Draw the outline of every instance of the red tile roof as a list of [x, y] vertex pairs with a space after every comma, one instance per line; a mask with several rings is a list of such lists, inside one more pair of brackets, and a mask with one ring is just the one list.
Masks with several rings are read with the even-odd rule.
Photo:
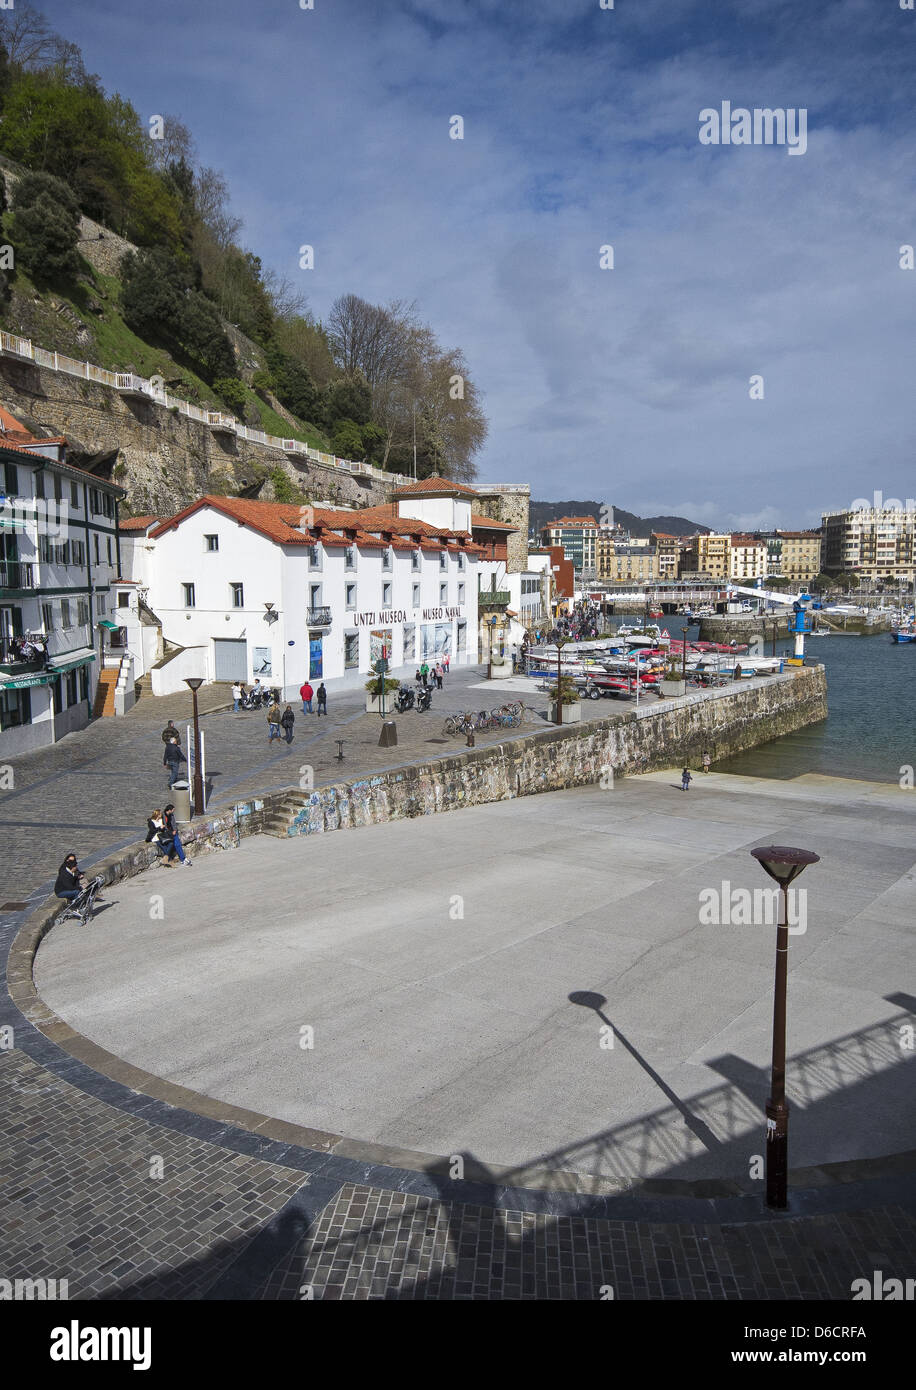
[[457, 495], [474, 497], [478, 495], [475, 489], [439, 475], [434, 475], [425, 479], [413, 481], [400, 487], [395, 491], [395, 496], [416, 495]]
[[[367, 549], [386, 549], [389, 543], [385, 533], [395, 537], [420, 536], [420, 547], [439, 549], [449, 540], [457, 537], [465, 543], [461, 546], [471, 554], [477, 551], [466, 534], [450, 531], [413, 518], [398, 517], [396, 504], [351, 511], [293, 504], [263, 502], [251, 499], [205, 495], [170, 518], [160, 521], [152, 533], [154, 537], [162, 535], [202, 508], [209, 507], [281, 544], [309, 546], [319, 540], [326, 545], [355, 545]], [[369, 532], [383, 532], [381, 539]], [[402, 544], [399, 548], [417, 548]]]
[[157, 515], [146, 515], [124, 519], [119, 522], [119, 530], [136, 530], [145, 529], [153, 524], [158, 523], [163, 519]]

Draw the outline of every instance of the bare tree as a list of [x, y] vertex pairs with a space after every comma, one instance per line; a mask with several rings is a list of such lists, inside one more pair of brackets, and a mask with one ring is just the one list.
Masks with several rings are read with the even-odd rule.
[[170, 115], [163, 115], [163, 136], [158, 139], [149, 139], [149, 162], [160, 172], [165, 172], [171, 164], [177, 164], [182, 161], [191, 169], [196, 161], [196, 152], [194, 140], [189, 129], [180, 118]]
[[234, 243], [243, 226], [242, 220], [233, 216], [229, 209], [229, 189], [224, 175], [215, 169], [206, 167], [196, 170], [194, 192], [196, 209], [202, 223], [219, 248], [226, 249]]
[[387, 306], [372, 305], [353, 293], [335, 299], [328, 320], [328, 336], [338, 365], [347, 373], [362, 371], [374, 392], [379, 385], [402, 379], [408, 366], [410, 334], [414, 324], [414, 306], [395, 300]]
[[0, 12], [0, 41], [7, 50], [10, 63], [26, 68], [63, 67], [67, 74], [78, 78], [86, 76], [82, 56], [78, 46], [64, 39], [55, 32], [43, 15], [27, 1]]
[[269, 298], [275, 318], [288, 320], [307, 316], [307, 298], [287, 277], [278, 275], [274, 270], [270, 269], [262, 273], [262, 282]]

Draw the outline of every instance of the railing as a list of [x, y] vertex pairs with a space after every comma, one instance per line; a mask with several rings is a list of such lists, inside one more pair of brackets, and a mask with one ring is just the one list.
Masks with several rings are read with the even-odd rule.
[[389, 483], [400, 476], [362, 462], [347, 460], [313, 448], [299, 441], [277, 437], [245, 426], [232, 417], [221, 412], [204, 409], [171, 395], [148, 380], [130, 373], [116, 372], [36, 346], [30, 339], [0, 330], [0, 350], [34, 361], [38, 365], [123, 391], [128, 390], [145, 396], [156, 403], [211, 427], [233, 431], [239, 438], [290, 454], [300, 454], [311, 460], [355, 474], [376, 478]]
[[503, 606], [508, 604], [511, 599], [511, 595], [510, 591], [480, 590], [478, 594], [478, 606]]
[[31, 589], [35, 587], [35, 576], [33, 564], [13, 561], [0, 566], [0, 589], [20, 590]]
[[312, 626], [331, 626], [331, 611], [330, 607], [315, 607], [307, 609], [307, 625]]

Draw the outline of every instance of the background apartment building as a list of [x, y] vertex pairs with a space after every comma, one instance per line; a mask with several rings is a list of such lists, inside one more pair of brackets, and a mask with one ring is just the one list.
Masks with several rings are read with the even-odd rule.
[[746, 534], [733, 534], [729, 537], [728, 558], [728, 577], [740, 583], [748, 583], [767, 576], [767, 550], [765, 542], [757, 536]]
[[565, 517], [556, 519], [543, 527], [541, 534], [542, 546], [562, 548], [577, 575], [587, 579], [596, 577], [598, 572], [598, 558], [597, 553], [600, 530], [597, 520], [593, 516], [583, 517]]
[[704, 574], [714, 578], [729, 578], [729, 559], [730, 535], [711, 533], [704, 535], [698, 535], [690, 539], [682, 561], [682, 570], [694, 574]]
[[897, 579], [914, 582], [914, 526], [916, 514], [903, 508], [870, 508], [857, 511], [848, 510], [824, 514], [822, 520], [823, 551], [822, 568], [828, 573], [854, 572], [863, 580], [874, 582]]

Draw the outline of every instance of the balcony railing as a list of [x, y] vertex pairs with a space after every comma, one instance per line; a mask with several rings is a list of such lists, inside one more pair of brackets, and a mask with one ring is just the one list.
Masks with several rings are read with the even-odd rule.
[[507, 606], [511, 599], [511, 595], [509, 591], [481, 590], [478, 595], [478, 606], [503, 607]]
[[35, 566], [31, 563], [14, 561], [0, 564], [0, 589], [20, 590], [31, 589], [35, 588]]
[[312, 607], [307, 609], [307, 625], [314, 627], [331, 626], [331, 611], [330, 607], [323, 607]]

